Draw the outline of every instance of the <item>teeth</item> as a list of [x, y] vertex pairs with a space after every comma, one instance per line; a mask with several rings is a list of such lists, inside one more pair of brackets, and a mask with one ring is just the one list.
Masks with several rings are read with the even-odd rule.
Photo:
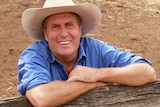
[[70, 41], [67, 41], [63, 42], [59, 42], [60, 44], [65, 45], [70, 43]]

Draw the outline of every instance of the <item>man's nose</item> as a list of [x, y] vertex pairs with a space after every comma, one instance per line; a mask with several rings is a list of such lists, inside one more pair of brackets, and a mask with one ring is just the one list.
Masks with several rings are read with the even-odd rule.
[[66, 28], [64, 27], [62, 27], [61, 30], [61, 36], [64, 37], [68, 36], [68, 32]]

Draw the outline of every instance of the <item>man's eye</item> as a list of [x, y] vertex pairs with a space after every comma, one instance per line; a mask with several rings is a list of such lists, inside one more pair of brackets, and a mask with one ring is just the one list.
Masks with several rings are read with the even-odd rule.
[[53, 27], [52, 25], [52, 29], [56, 30], [57, 29], [60, 27], [58, 25], [54, 25]]
[[73, 27], [75, 25], [71, 24], [67, 24], [67, 27]]

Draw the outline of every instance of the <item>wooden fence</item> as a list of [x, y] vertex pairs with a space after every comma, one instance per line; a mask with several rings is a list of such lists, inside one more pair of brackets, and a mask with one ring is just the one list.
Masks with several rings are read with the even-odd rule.
[[[156, 80], [158, 81], [142, 86], [134, 87], [124, 86], [120, 85], [114, 86], [105, 87], [97, 88], [81, 96], [76, 99], [58, 107], [160, 107], [160, 80]], [[33, 107], [28, 100], [24, 97], [14, 97], [10, 98], [0, 99], [0, 107]]]

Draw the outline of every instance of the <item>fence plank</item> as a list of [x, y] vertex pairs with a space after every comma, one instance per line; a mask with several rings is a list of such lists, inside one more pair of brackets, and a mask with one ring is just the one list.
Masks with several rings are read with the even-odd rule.
[[[160, 80], [157, 80], [156, 82], [137, 87], [122, 86], [122, 85], [113, 86], [97, 88], [65, 104], [58, 107], [103, 107], [101, 106], [106, 107], [106, 106], [113, 107], [160, 107]], [[33, 107], [25, 97], [14, 97], [12, 98], [0, 99], [0, 107]]]

